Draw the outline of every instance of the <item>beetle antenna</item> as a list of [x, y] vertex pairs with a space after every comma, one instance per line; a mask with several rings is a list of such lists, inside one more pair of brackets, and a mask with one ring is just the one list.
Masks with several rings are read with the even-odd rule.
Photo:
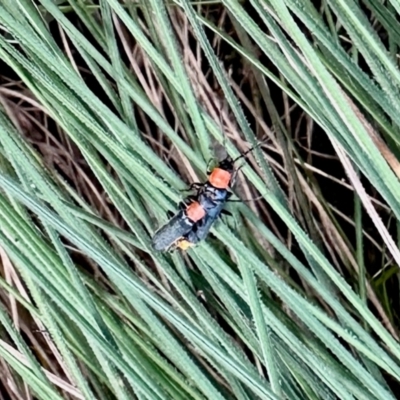
[[239, 159], [244, 158], [251, 152], [256, 148], [258, 147], [268, 140], [268, 137], [264, 138], [266, 139], [260, 141], [255, 145], [249, 149], [242, 153], [242, 154], [232, 161], [232, 163], [234, 163], [239, 160]]

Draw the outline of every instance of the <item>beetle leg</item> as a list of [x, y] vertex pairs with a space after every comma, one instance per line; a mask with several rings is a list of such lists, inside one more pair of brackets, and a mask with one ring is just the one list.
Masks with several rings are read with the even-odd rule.
[[179, 190], [180, 192], [184, 192], [191, 191], [194, 189], [200, 190], [199, 189], [204, 186], [204, 183], [196, 182], [195, 182], [191, 184], [188, 188], [183, 190]]
[[180, 204], [180, 208], [182, 209], [186, 209], [190, 204], [197, 200], [197, 197], [194, 195], [193, 195], [186, 197]]

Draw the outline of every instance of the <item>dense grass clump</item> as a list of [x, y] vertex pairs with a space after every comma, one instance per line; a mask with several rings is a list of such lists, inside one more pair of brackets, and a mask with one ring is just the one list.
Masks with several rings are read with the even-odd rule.
[[[242, 399], [396, 399], [400, 386], [399, 304], [400, 134], [399, 7], [396, 2], [334, 0], [317, 2], [285, 0], [213, 1], [21, 0], [0, 2], [0, 283], [1, 287], [0, 390], [9, 399]], [[188, 252], [160, 253], [151, 248], [151, 235], [168, 220], [167, 211], [175, 212], [190, 183], [205, 181], [209, 160], [236, 156], [254, 146], [242, 164], [232, 199], [246, 199], [226, 205], [233, 216], [218, 219], [207, 239]]]

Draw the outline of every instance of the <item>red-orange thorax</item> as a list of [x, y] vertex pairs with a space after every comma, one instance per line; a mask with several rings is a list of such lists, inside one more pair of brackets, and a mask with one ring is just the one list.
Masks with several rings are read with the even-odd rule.
[[205, 216], [205, 211], [203, 207], [197, 202], [192, 202], [186, 209], [186, 214], [188, 218], [195, 222], [199, 221], [201, 219]]
[[210, 184], [219, 189], [228, 189], [232, 175], [230, 172], [220, 168], [214, 168], [211, 173], [209, 177], [209, 180]]

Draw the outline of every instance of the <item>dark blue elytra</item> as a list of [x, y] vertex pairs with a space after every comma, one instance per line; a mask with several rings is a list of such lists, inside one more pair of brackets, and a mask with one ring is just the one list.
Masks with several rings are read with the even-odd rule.
[[193, 221], [187, 217], [184, 210], [182, 209], [166, 224], [156, 231], [152, 239], [152, 246], [154, 250], [161, 251], [165, 251], [169, 249], [177, 240], [191, 231], [194, 225]]
[[227, 201], [232, 194], [225, 189], [218, 189], [208, 184], [201, 192], [198, 199], [199, 202], [206, 212], [206, 216], [195, 224], [194, 223], [193, 229], [188, 232], [182, 239], [187, 241], [194, 245], [206, 238], [215, 220], [219, 218]]

